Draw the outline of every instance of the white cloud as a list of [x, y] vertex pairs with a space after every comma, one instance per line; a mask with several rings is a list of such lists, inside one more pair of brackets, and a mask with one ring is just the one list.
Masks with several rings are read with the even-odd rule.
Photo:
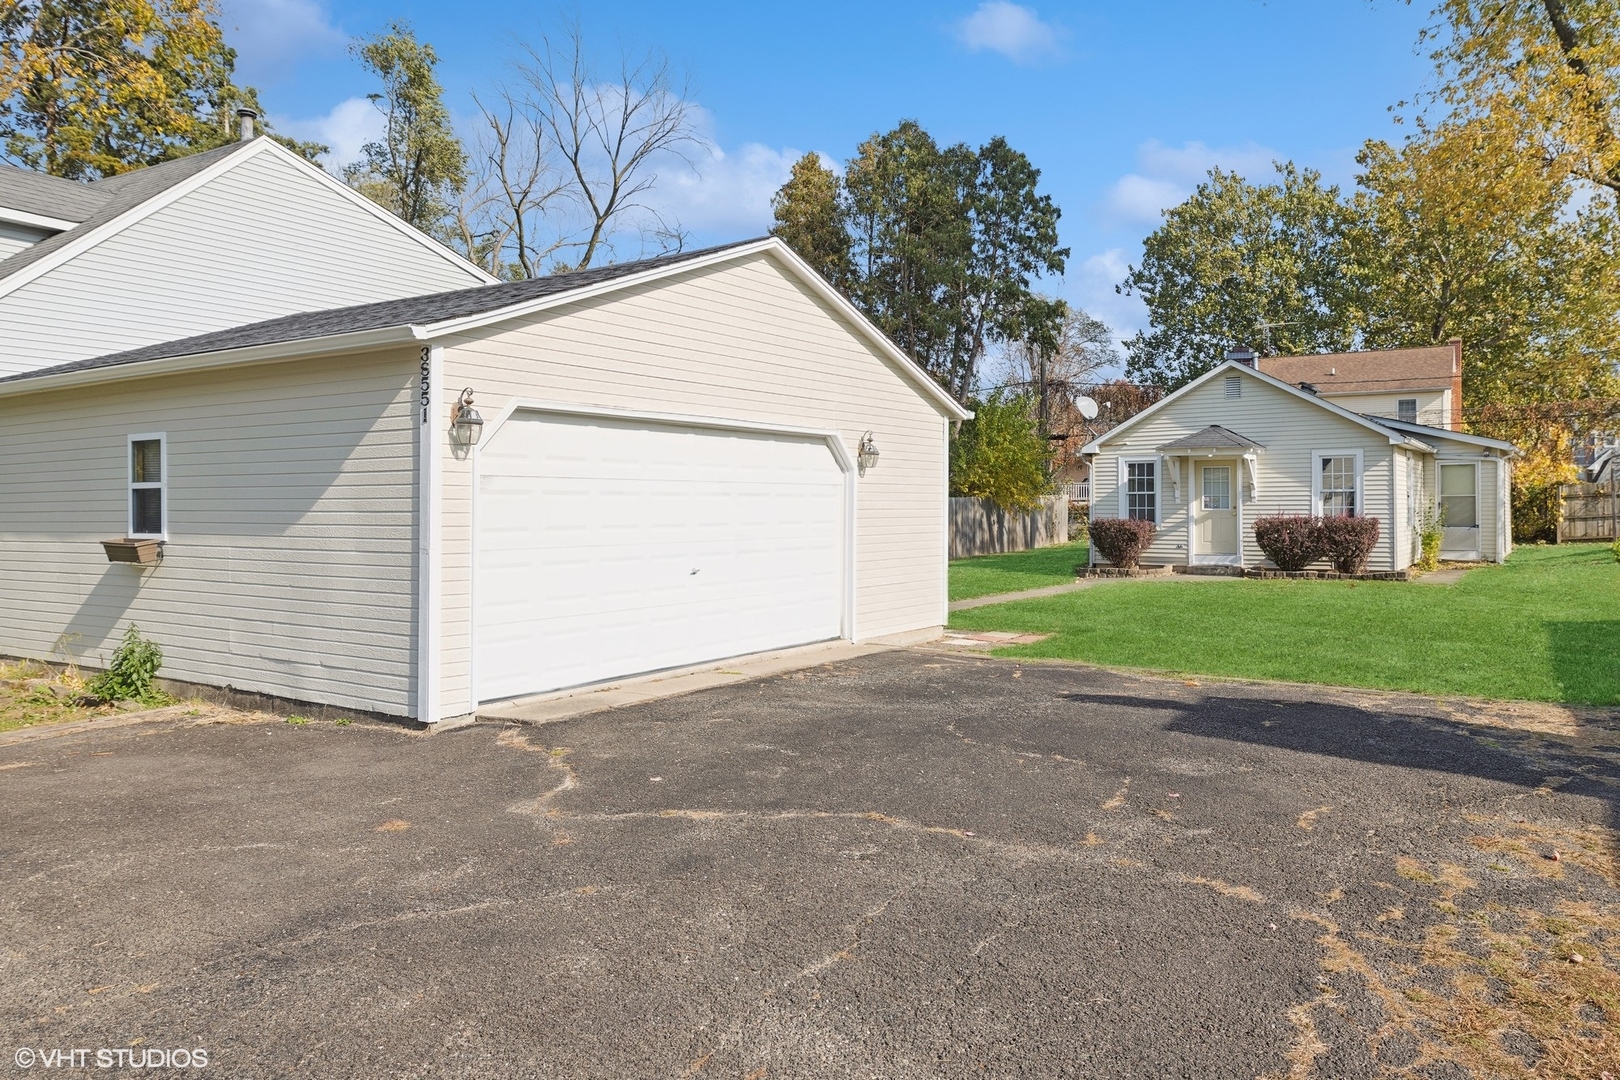
[[228, 43], [237, 50], [237, 73], [241, 81], [249, 83], [273, 83], [289, 75], [300, 62], [311, 58], [339, 54], [348, 42], [348, 35], [334, 25], [324, 0], [224, 0], [221, 22]]
[[1122, 282], [1129, 268], [1129, 259], [1124, 248], [1111, 248], [1084, 258], [1077, 270], [1071, 269], [1065, 291], [1067, 300], [1110, 326], [1116, 344], [1149, 327], [1147, 310], [1139, 297], [1121, 295], [1115, 292], [1115, 286]]
[[1034, 9], [1004, 0], [984, 0], [975, 11], [954, 23], [952, 27], [955, 38], [971, 50], [996, 52], [1019, 64], [1031, 64], [1058, 56], [1063, 31], [1052, 24], [1042, 21]]
[[322, 160], [322, 165], [335, 174], [340, 173], [343, 167], [359, 158], [364, 144], [381, 138], [384, 126], [382, 116], [372, 102], [363, 97], [351, 97], [338, 104], [324, 116], [305, 119], [292, 119], [275, 116], [270, 118], [277, 132], [299, 139], [324, 143], [332, 149]]
[[790, 148], [776, 148], [749, 142], [729, 153], [713, 143], [691, 156], [691, 166], [664, 167], [659, 170], [659, 182], [651, 194], [663, 216], [694, 232], [740, 236], [764, 234], [772, 223], [771, 198], [789, 177], [793, 163], [803, 155], [803, 151]]
[[1153, 139], [1137, 147], [1137, 170], [1120, 177], [1109, 190], [1104, 202], [1104, 216], [1113, 224], [1157, 223], [1161, 211], [1185, 200], [1213, 167], [1234, 171], [1253, 181], [1265, 181], [1272, 175], [1272, 163], [1285, 157], [1280, 152], [1251, 142], [1235, 147], [1211, 147], [1197, 140], [1172, 148]]

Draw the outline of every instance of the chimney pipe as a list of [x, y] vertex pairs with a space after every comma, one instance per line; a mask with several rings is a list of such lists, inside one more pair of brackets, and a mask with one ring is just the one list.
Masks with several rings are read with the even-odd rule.
[[239, 139], [243, 142], [251, 141], [255, 136], [255, 122], [258, 117], [258, 113], [250, 108], [243, 107], [236, 110], [240, 123], [240, 130]]
[[1251, 368], [1256, 367], [1256, 358], [1254, 353], [1250, 348], [1240, 346], [1226, 351], [1225, 361], [1235, 361]]

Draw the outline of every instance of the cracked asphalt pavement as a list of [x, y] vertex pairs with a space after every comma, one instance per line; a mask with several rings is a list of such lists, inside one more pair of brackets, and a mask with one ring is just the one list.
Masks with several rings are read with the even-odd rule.
[[[1612, 994], [1620, 947], [1613, 832], [1620, 739], [1613, 721], [1561, 719], [1557, 710], [1490, 718], [1426, 698], [1138, 677], [1084, 668], [909, 649], [537, 727], [482, 725], [429, 737], [357, 723], [148, 724], [0, 747], [0, 1048], [206, 1047], [210, 1074], [234, 1077], [1185, 1077], [1466, 1075], [1590, 1076], [1619, 1043]], [[1541, 1011], [1513, 1006], [1510, 975], [1461, 976], [1496, 959], [1473, 914], [1522, 946], [1526, 968], [1564, 995]]]

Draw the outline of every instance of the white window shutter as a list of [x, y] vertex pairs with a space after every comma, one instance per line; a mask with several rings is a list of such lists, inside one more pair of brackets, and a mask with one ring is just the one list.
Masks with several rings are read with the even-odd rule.
[[1119, 503], [1117, 516], [1122, 519], [1129, 517], [1127, 466], [1122, 456], [1117, 462], [1118, 466], [1118, 489]]

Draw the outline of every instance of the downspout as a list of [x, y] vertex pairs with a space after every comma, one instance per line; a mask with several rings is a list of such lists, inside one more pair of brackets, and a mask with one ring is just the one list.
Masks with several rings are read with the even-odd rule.
[[421, 348], [418, 402], [418, 514], [416, 525], [418, 552], [417, 608], [419, 616], [416, 663], [416, 719], [423, 724], [436, 724], [440, 718], [439, 700], [441, 609], [440, 597], [442, 538], [442, 524], [439, 512], [441, 476], [442, 347], [425, 345]]

